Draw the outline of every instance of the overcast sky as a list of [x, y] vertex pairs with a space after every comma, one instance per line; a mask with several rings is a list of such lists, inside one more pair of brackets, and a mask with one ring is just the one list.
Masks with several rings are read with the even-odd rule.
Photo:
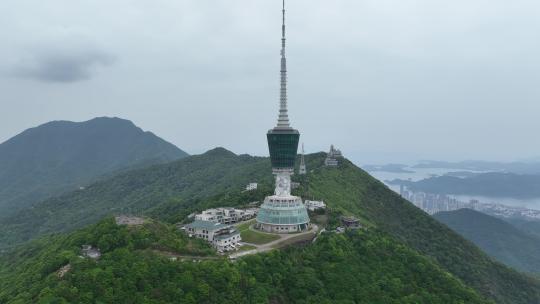
[[[540, 156], [538, 133], [540, 129], [540, 1], [458, 0], [451, 1], [417, 0], [288, 0], [288, 47], [290, 116], [294, 127], [300, 130], [307, 152], [326, 150], [332, 142], [357, 163], [409, 162], [422, 159], [455, 160], [471, 159], [508, 160]], [[223, 146], [237, 153], [267, 155], [265, 132], [276, 123], [279, 96], [280, 0], [77, 0], [1, 0], [0, 8], [0, 143], [27, 128], [53, 120], [83, 121], [98, 116], [115, 116], [129, 119], [142, 128], [153, 132], [190, 153], [200, 153], [216, 146]]]

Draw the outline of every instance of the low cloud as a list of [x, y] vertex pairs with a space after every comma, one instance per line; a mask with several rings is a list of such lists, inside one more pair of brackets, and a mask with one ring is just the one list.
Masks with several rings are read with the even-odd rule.
[[12, 74], [18, 77], [31, 79], [44, 82], [62, 82], [67, 83], [81, 81], [90, 79], [99, 68], [108, 66], [114, 63], [115, 59], [113, 55], [103, 51], [95, 49], [77, 48], [66, 50], [42, 50], [29, 54], [12, 68]]

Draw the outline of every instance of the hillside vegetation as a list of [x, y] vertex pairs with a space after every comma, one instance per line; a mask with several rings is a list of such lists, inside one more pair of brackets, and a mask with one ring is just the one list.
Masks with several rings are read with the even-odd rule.
[[0, 220], [0, 248], [11, 246], [47, 233], [70, 231], [96, 222], [106, 216], [118, 213], [144, 213], [173, 222], [181, 220], [192, 210], [204, 207], [204, 201], [216, 195], [228, 193], [212, 200], [214, 204], [226, 204], [229, 199], [233, 201], [241, 198], [248, 201], [264, 197], [264, 184], [259, 191], [242, 194], [240, 192], [248, 182], [255, 180], [267, 182], [268, 188], [271, 182], [270, 165], [266, 159], [246, 156], [238, 156], [220, 147], [201, 155], [189, 157], [175, 162], [126, 172], [90, 185], [86, 189], [72, 192], [59, 197], [49, 199], [29, 209], [21, 211], [11, 217]]
[[[99, 224], [63, 237], [58, 237], [23, 247], [8, 257], [0, 268], [0, 302], [5, 303], [211, 303], [384, 303], [392, 304], [435, 303], [490, 303], [431, 261], [382, 233], [374, 231], [359, 231], [341, 235], [324, 234], [311, 246], [246, 257], [234, 263], [225, 259], [193, 261], [172, 261], [154, 249], [201, 255], [207, 252], [204, 244], [195, 244], [166, 225], [153, 223], [138, 227], [117, 227], [112, 220], [105, 220]], [[92, 244], [102, 249], [103, 255], [99, 262], [78, 257], [81, 244]], [[70, 269], [63, 277], [59, 277], [57, 270], [69, 263]]]
[[[223, 149], [216, 149], [202, 155], [191, 157], [172, 163], [126, 173], [93, 185], [86, 190], [49, 200], [37, 206], [31, 211], [0, 222], [1, 241], [5, 243], [22, 236], [28, 239], [50, 232], [68, 231], [87, 224], [97, 222], [100, 218], [128, 207], [138, 208], [142, 212], [152, 217], [171, 223], [182, 221], [190, 212], [213, 206], [238, 206], [254, 200], [259, 200], [272, 191], [269, 159], [234, 154]], [[474, 245], [397, 195], [367, 173], [345, 160], [336, 168], [323, 167], [325, 154], [319, 153], [306, 156], [309, 173], [306, 177], [295, 176], [295, 180], [303, 180], [303, 187], [294, 191], [308, 198], [324, 199], [333, 213], [354, 215], [362, 219], [364, 225], [381, 232], [384, 239], [396, 240], [395, 246], [403, 246], [422, 255], [439, 267], [475, 290], [482, 295], [499, 303], [518, 304], [540, 303], [540, 285], [537, 281], [494, 261]], [[249, 181], [259, 181], [262, 188], [254, 192], [240, 192]], [[299, 258], [294, 263], [301, 263]]]
[[[515, 271], [501, 264], [495, 262], [472, 243], [466, 240], [443, 224], [434, 219], [389, 189], [383, 184], [345, 159], [337, 169], [319, 166], [309, 177], [309, 193], [315, 197], [324, 198], [329, 207], [339, 210], [346, 214], [352, 214], [358, 216], [369, 225], [373, 225], [396, 238], [434, 260], [447, 271], [453, 274], [482, 294], [500, 303], [517, 304], [540, 303], [540, 283], [536, 280]], [[323, 163], [323, 158], [319, 157], [318, 161]]]
[[533, 272], [540, 273], [540, 238], [534, 235], [524, 232], [504, 221], [470, 209], [462, 209], [450, 212], [443, 212], [435, 214], [435, 218], [474, 243], [491, 256], [499, 261], [524, 272]]
[[64, 121], [55, 121], [27, 130], [5, 142], [0, 144], [0, 217], [4, 217], [51, 196], [74, 190], [95, 180], [103, 175], [127, 168], [171, 161], [187, 156], [185, 152], [149, 132], [144, 132], [129, 121], [116, 118], [97, 118], [92, 120], [79, 123]]
[[504, 220], [511, 224], [515, 227], [528, 234], [530, 234], [540, 238], [540, 221], [531, 221], [518, 218], [503, 218], [503, 221]]

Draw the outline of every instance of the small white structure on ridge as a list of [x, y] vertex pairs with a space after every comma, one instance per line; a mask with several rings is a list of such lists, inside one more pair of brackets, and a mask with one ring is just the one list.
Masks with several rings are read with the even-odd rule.
[[307, 172], [305, 161], [304, 152], [304, 145], [302, 142], [302, 147], [301, 160], [299, 168], [299, 175], [305, 175]]
[[325, 209], [326, 207], [325, 203], [322, 201], [317, 201], [305, 200], [304, 205], [305, 203], [306, 208], [311, 211], [314, 211], [318, 209]]
[[340, 150], [336, 149], [335, 149], [333, 145], [331, 145], [329, 153], [328, 152], [327, 157], [325, 160], [325, 165], [328, 166], [338, 166], [339, 163], [337, 159], [342, 157], [342, 154]]

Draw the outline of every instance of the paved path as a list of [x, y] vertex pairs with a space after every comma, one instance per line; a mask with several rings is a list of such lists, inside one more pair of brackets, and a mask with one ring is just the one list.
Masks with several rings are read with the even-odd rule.
[[[318, 227], [316, 224], [312, 224], [311, 229], [307, 231], [301, 233], [289, 234], [274, 234], [280, 236], [280, 239], [265, 244], [259, 245], [249, 243], [245, 243], [245, 244], [257, 247], [256, 249], [248, 250], [246, 251], [236, 252], [228, 256], [231, 259], [235, 259], [243, 256], [255, 254], [269, 251], [273, 249], [278, 248], [284, 245], [291, 244], [295, 243], [295, 239], [298, 239], [298, 241], [303, 241], [309, 239], [308, 236], [316, 236], [318, 231]], [[262, 232], [257, 230], [257, 232], [264, 233]], [[249, 228], [252, 229], [252, 227]]]
[[185, 260], [191, 260], [195, 261], [206, 260], [218, 260], [224, 258], [221, 256], [199, 256], [185, 255], [172, 252], [168, 251], [163, 251], [155, 249], [154, 248], [153, 252], [160, 255], [167, 257], [171, 259], [184, 261]]

